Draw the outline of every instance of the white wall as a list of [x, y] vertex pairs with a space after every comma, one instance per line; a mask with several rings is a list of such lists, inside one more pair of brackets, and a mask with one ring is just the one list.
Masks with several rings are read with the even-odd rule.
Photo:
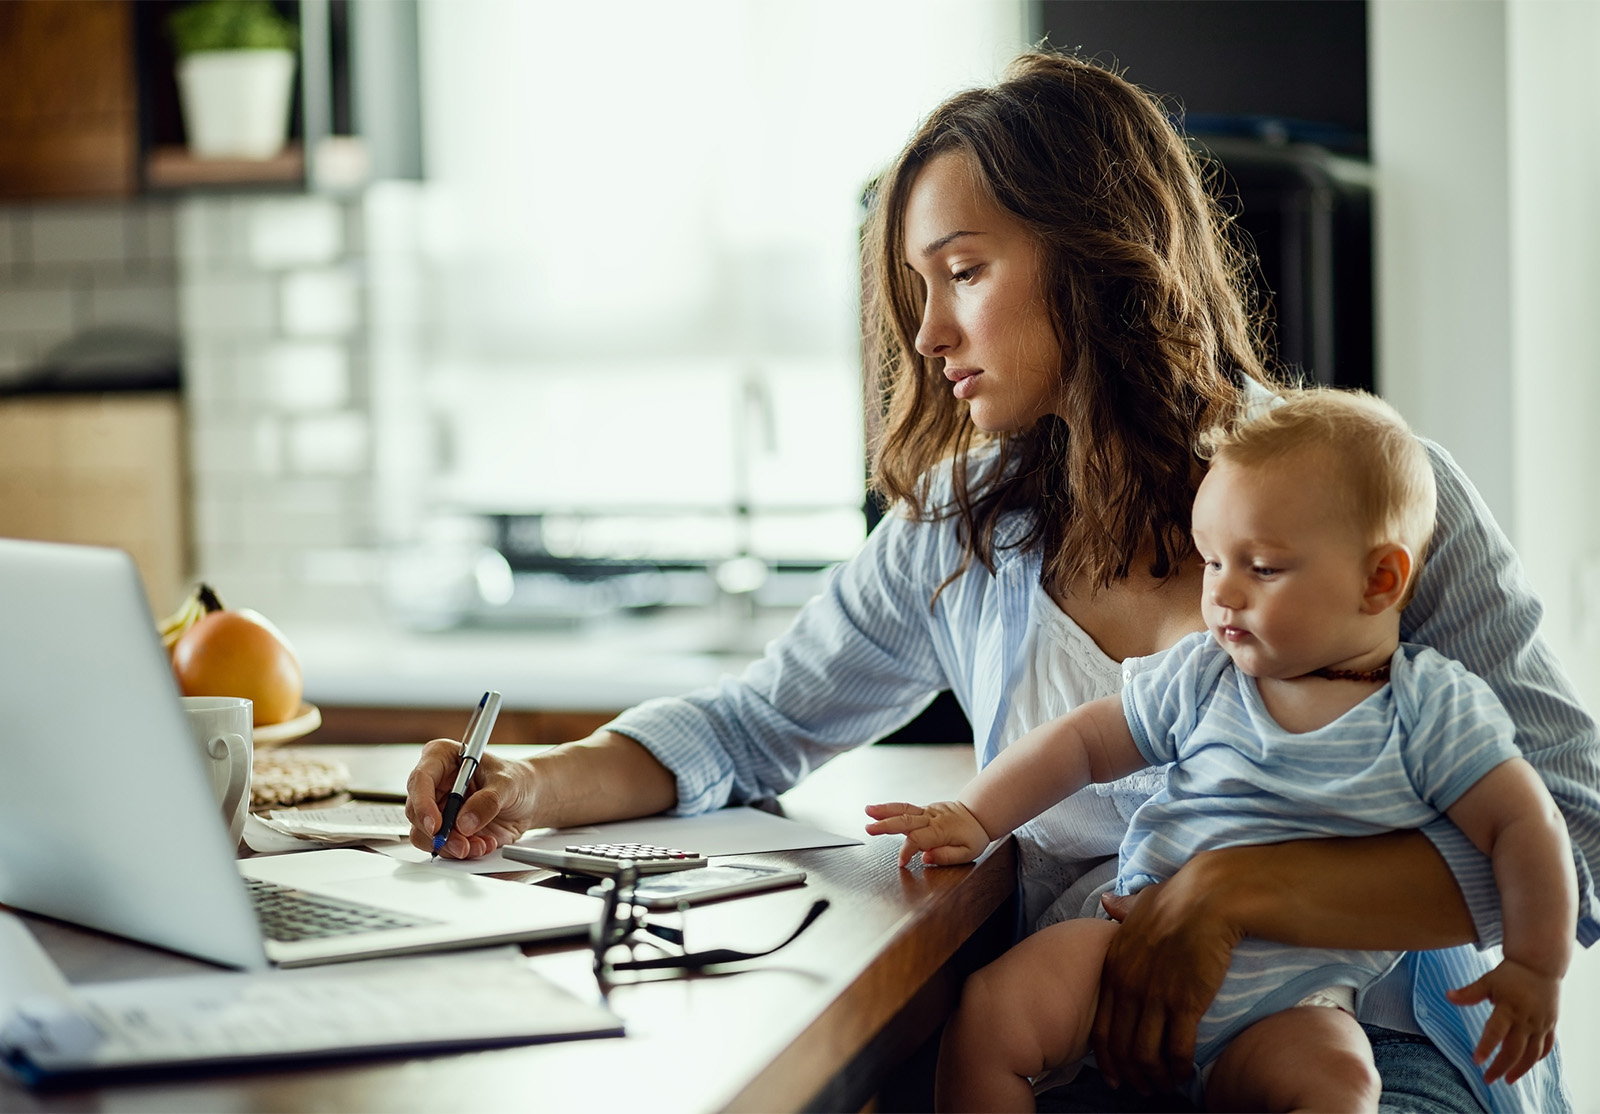
[[1373, 147], [1377, 173], [1378, 384], [1421, 432], [1443, 443], [1463, 466], [1511, 537], [1547, 609], [1544, 631], [1590, 704], [1600, 704], [1600, 505], [1591, 491], [1596, 461], [1589, 430], [1600, 413], [1600, 351], [1591, 328], [1600, 299], [1600, 220], [1594, 212], [1600, 140], [1592, 115], [1592, 75], [1600, 56], [1600, 7], [1591, 0], [1375, 0], [1369, 7]]
[[1425, 435], [1444, 443], [1473, 479], [1501, 524], [1511, 527], [1509, 226], [1504, 7], [1502, 0], [1377, 0], [1369, 5], [1370, 127], [1376, 172], [1378, 388]]
[[[1600, 213], [1600, 131], [1592, 112], [1594, 74], [1600, 58], [1600, 7], [1591, 0], [1372, 0], [1368, 7], [1373, 148], [1377, 172], [1378, 384], [1420, 431], [1446, 445], [1472, 478], [1518, 548], [1531, 581], [1547, 605], [1543, 630], [1592, 709], [1600, 705], [1600, 506], [1594, 426], [1600, 414]], [[1578, 954], [1564, 988], [1560, 1038], [1577, 1111], [1600, 1111], [1600, 949]]]
[[1593, 112], [1595, 72], [1600, 60], [1600, 6], [1589, 0], [1515, 0], [1506, 7], [1510, 141], [1511, 289], [1512, 357], [1510, 370], [1513, 461], [1514, 540], [1547, 608], [1544, 630], [1592, 707], [1600, 707], [1600, 519], [1595, 431], [1600, 409], [1600, 237], [1600, 130]]

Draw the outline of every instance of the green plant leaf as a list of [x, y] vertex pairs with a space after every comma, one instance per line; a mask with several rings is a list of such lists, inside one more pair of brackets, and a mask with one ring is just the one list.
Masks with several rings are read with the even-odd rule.
[[295, 50], [298, 44], [298, 28], [277, 12], [268, 0], [199, 0], [174, 11], [168, 18], [168, 29], [179, 57], [205, 51], [280, 49]]

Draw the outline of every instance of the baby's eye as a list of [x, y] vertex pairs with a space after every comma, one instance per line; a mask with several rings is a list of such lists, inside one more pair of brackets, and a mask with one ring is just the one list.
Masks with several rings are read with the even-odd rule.
[[1257, 564], [1252, 566], [1252, 570], [1256, 575], [1263, 576], [1270, 576], [1280, 571], [1276, 568]]

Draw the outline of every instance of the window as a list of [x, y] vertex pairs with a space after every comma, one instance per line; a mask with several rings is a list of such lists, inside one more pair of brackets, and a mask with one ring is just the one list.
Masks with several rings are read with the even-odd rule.
[[862, 539], [863, 464], [857, 257], [861, 192], [933, 104], [954, 89], [989, 79], [1023, 43], [1021, 0], [708, 0], [545, 3], [523, 0], [422, 0], [428, 333], [419, 392], [438, 445], [423, 515], [541, 515], [543, 545], [572, 556], [710, 560], [745, 552], [771, 560], [832, 561], [848, 556]]

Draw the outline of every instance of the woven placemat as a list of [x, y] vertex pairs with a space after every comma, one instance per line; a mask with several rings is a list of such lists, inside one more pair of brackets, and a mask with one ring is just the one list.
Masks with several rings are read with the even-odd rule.
[[301, 750], [285, 749], [258, 753], [254, 756], [251, 790], [251, 807], [291, 805], [321, 799], [343, 791], [349, 786], [350, 772], [343, 762]]

